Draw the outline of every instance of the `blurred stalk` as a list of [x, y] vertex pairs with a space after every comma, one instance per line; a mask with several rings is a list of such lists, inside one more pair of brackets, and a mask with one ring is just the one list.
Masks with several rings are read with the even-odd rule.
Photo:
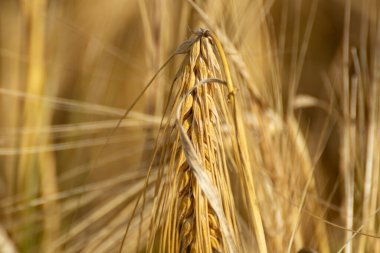
[[[26, 92], [31, 95], [42, 96], [45, 94], [47, 88], [45, 83], [46, 75], [45, 49], [46, 25], [45, 20], [46, 16], [47, 0], [22, 0], [23, 13], [26, 22], [28, 35], [27, 44], [28, 55], [27, 74], [27, 83]], [[17, 187], [19, 192], [24, 195], [26, 201], [31, 200], [31, 193], [39, 191], [42, 198], [46, 198], [58, 192], [57, 185], [55, 158], [53, 152], [42, 152], [34, 154], [22, 153], [19, 158]], [[48, 202], [42, 206], [43, 222], [41, 240], [41, 247], [38, 247], [36, 225], [26, 219], [22, 229], [20, 247], [22, 252], [30, 252], [35, 249], [41, 252], [50, 252], [51, 246], [57, 236], [60, 224], [60, 220], [59, 209], [56, 202]], [[44, 108], [39, 100], [26, 100], [23, 109], [23, 127], [37, 130], [50, 124], [51, 116], [52, 112]], [[48, 134], [40, 134], [39, 136], [37, 131], [29, 135], [24, 135], [20, 141], [20, 147], [21, 151], [28, 147], [43, 145], [50, 145], [50, 138]], [[22, 217], [28, 217], [33, 212], [39, 212], [42, 210], [36, 209], [28, 209], [22, 215]]]
[[[310, 191], [313, 195], [318, 196], [318, 192], [317, 185], [314, 174], [314, 170], [315, 166], [312, 161], [309, 153], [307, 149], [305, 148], [307, 144], [304, 137], [300, 132], [297, 122], [293, 115], [288, 118], [289, 130], [289, 136], [295, 148], [295, 153], [299, 158], [299, 162], [301, 165], [303, 176], [306, 180], [306, 192]], [[316, 222], [315, 225], [315, 235], [318, 239], [319, 251], [322, 253], [330, 253], [328, 236], [327, 229], [324, 223]], [[317, 205], [313, 207], [315, 213], [324, 213]], [[296, 240], [295, 242], [296, 248], [300, 248], [304, 246], [304, 242], [300, 243], [297, 247]], [[305, 205], [306, 198], [301, 199], [301, 206]], [[299, 229], [297, 232], [302, 233]], [[302, 238], [301, 234], [298, 237]]]
[[[5, 48], [9, 49], [10, 54], [8, 56], [6, 51], [1, 57], [0, 67], [2, 85], [9, 89], [18, 90], [20, 84], [19, 75], [21, 59], [21, 34], [19, 18], [12, 10], [11, 6], [7, 4], [2, 4], [0, 8], [7, 10], [1, 13], [1, 25], [0, 30], [4, 33], [9, 35], [0, 38], [0, 43]], [[16, 128], [18, 120], [19, 105], [18, 101], [13, 98], [9, 98], [4, 96], [1, 100], [2, 115], [1, 120], [5, 127], [9, 129]], [[15, 176], [16, 156], [8, 156], [4, 158], [4, 162], [6, 189], [7, 196], [13, 195], [15, 188], [14, 184], [16, 175]], [[17, 136], [13, 135], [6, 136], [8, 141], [7, 144], [11, 147], [15, 147], [17, 140]]]
[[[366, 149], [367, 151], [366, 158], [363, 203], [363, 207], [362, 222], [365, 226], [363, 230], [365, 233], [376, 234], [376, 217], [379, 194], [379, 146], [377, 145], [379, 142], [379, 113], [379, 80], [378, 80], [371, 83], [369, 99], [370, 103], [369, 108], [369, 121], [367, 129], [367, 145]], [[366, 252], [369, 250], [375, 252], [375, 245], [377, 248], [378, 240], [377, 240], [363, 236], [360, 239], [358, 252]]]
[[[22, 37], [21, 22], [19, 13], [17, 12], [16, 5], [8, 2], [0, 2], [0, 8], [1, 12], [0, 17], [0, 31], [7, 36], [0, 36], [0, 45], [2, 46], [0, 58], [0, 79], [2, 87], [13, 90], [20, 90], [20, 71], [22, 64], [21, 50], [22, 46]], [[0, 105], [1, 111], [1, 125], [9, 129], [17, 128], [19, 120], [20, 104], [19, 100], [6, 96], [2, 96]], [[2, 163], [4, 176], [5, 188], [4, 196], [9, 197], [13, 197], [15, 193], [16, 172], [17, 160], [17, 156], [4, 156], [2, 159]], [[6, 138], [7, 140], [7, 146], [14, 148], [18, 142], [18, 135], [9, 134]], [[7, 214], [4, 218], [3, 223], [4, 228], [12, 227], [13, 217]], [[12, 230], [6, 232], [9, 232], [12, 238]]]
[[[163, 49], [162, 40], [163, 32], [166, 29], [161, 30], [161, 16], [162, 18], [161, 11], [162, 7], [161, 5], [161, 1], [150, 0], [148, 4], [146, 0], [140, 0], [139, 3], [140, 10], [144, 31], [144, 35], [146, 44], [145, 46], [147, 54], [146, 55], [146, 60], [148, 64], [149, 71], [149, 75], [147, 75], [147, 81], [151, 78], [160, 67], [162, 60], [162, 53]], [[151, 88], [147, 90], [147, 104], [146, 113], [156, 115], [161, 115], [163, 110], [163, 99], [164, 91], [163, 87], [159, 88], [159, 79], [156, 79], [152, 84]]]
[[346, 2], [345, 9], [344, 23], [343, 46], [342, 62], [343, 66], [342, 72], [343, 76], [342, 91], [342, 103], [343, 119], [341, 131], [340, 161], [340, 165], [344, 181], [344, 207], [345, 213], [341, 215], [345, 218], [345, 227], [348, 229], [345, 234], [345, 239], [348, 243], [345, 249], [345, 253], [351, 253], [353, 249], [351, 239], [353, 235], [352, 231], [353, 227], [354, 211], [354, 178], [355, 160], [352, 156], [355, 143], [353, 136], [353, 131], [351, 126], [351, 122], [350, 115], [351, 117], [350, 102], [350, 86], [349, 57], [349, 50], [350, 44], [349, 37], [351, 17], [351, 2], [350, 0]]
[[[146, 60], [149, 69], [147, 78], [150, 79], [160, 67], [161, 63], [162, 47], [162, 29], [161, 31], [162, 6], [161, 1], [157, 1], [153, 0], [149, 1], [145, 0], [141, 0], [138, 2], [141, 15], [145, 39], [146, 43], [145, 47], [146, 53]], [[150, 88], [146, 92], [146, 107], [145, 112], [149, 115], [163, 115], [164, 87], [159, 87], [159, 78], [156, 78], [153, 82]], [[151, 150], [148, 148], [150, 144], [155, 142], [157, 131], [153, 128], [146, 130], [146, 136], [143, 144], [143, 148], [141, 160], [141, 164], [150, 159], [151, 155]], [[139, 227], [138, 242], [136, 248], [136, 252], [139, 252], [141, 233], [141, 226]]]

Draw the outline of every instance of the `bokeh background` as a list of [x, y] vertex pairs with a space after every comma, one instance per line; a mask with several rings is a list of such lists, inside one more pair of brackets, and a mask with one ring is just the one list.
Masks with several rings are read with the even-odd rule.
[[[161, 72], [127, 117], [116, 130], [118, 122], [151, 78], [181, 43], [191, 36], [191, 32], [202, 26], [224, 36], [221, 40], [235, 69], [236, 79], [248, 81], [260, 98], [285, 123], [280, 124], [272, 117], [258, 130], [250, 130], [260, 144], [262, 130], [266, 129], [270, 143], [281, 156], [271, 155], [272, 150], [261, 147], [262, 160], [257, 181], [266, 183], [259, 177], [270, 178], [270, 182], [263, 187], [260, 201], [267, 235], [270, 252], [284, 252], [308, 178], [296, 168], [306, 158], [315, 185], [308, 193], [309, 210], [322, 210], [317, 217], [306, 214], [301, 215], [301, 226], [294, 252], [304, 247], [324, 251], [314, 224], [323, 224], [327, 232], [329, 250], [334, 253], [346, 243], [347, 228], [379, 235], [379, 215], [375, 214], [368, 229], [361, 226], [370, 212], [375, 210], [380, 200], [378, 192], [380, 140], [378, 85], [379, 5], [378, 0], [270, 0], [194, 1], [199, 10], [186, 0], [65, 0], [0, 0], [0, 252], [117, 252], [136, 196], [141, 188], [152, 153], [156, 134], [173, 79], [182, 57], [178, 56]], [[377, 238], [363, 242], [359, 234], [348, 252], [373, 252], [380, 247]], [[292, 143], [289, 132], [278, 129], [294, 124], [305, 145]], [[136, 237], [132, 236], [126, 244], [133, 245]], [[296, 120], [292, 123], [286, 120], [290, 114]], [[294, 145], [302, 145], [300, 152]], [[269, 191], [273, 199], [266, 197]], [[327, 221], [339, 226], [330, 226]]]

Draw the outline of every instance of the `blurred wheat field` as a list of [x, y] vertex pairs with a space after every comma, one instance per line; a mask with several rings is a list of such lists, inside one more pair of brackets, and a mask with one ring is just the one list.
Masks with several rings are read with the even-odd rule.
[[170, 0], [112, 0], [106, 1], [0, 0], [0, 252], [261, 252], [359, 252], [380, 252], [380, 3], [376, 0], [234, 0], [226, 1]]

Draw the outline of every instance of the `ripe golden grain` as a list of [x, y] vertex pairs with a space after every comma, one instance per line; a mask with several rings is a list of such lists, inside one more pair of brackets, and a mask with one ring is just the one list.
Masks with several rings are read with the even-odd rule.
[[[166, 181], [160, 192], [155, 212], [159, 213], [162, 207], [163, 219], [157, 219], [153, 222], [162, 223], [161, 252], [230, 252], [233, 244], [237, 245], [237, 234], [236, 216], [234, 212], [234, 204], [227, 165], [225, 150], [223, 144], [221, 127], [224, 116], [219, 115], [227, 109], [219, 110], [218, 105], [227, 108], [227, 93], [220, 84], [212, 83], [208, 86], [196, 84], [211, 78], [222, 78], [222, 73], [215, 51], [214, 41], [205, 30], [198, 31], [195, 37], [182, 45], [179, 50], [187, 52], [179, 72], [176, 84], [177, 92], [169, 118], [173, 118], [176, 110], [180, 110], [177, 122], [180, 126], [180, 130], [173, 126], [164, 133], [162, 139], [173, 143], [170, 150], [164, 150], [162, 155], [169, 165], [166, 177], [171, 181]], [[216, 198], [220, 200], [221, 212], [217, 215], [214, 206], [210, 202], [198, 176], [194, 175], [193, 167], [186, 154], [186, 144], [180, 135], [182, 130], [188, 139], [195, 152], [202, 169], [206, 174], [200, 175], [209, 180], [212, 194], [216, 192]], [[221, 215], [224, 223], [226, 233], [221, 230]]]

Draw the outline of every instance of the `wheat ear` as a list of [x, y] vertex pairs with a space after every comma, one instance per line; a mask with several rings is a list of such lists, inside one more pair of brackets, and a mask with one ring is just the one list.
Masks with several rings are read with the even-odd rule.
[[[227, 99], [228, 93], [226, 89], [212, 80], [208, 85], [196, 86], [196, 84], [211, 78], [222, 78], [222, 72], [217, 59], [214, 41], [207, 31], [201, 30], [196, 33], [196, 37], [183, 45], [181, 51], [185, 51], [186, 55], [178, 74], [175, 88], [177, 92], [171, 104], [173, 109], [168, 118], [175, 119], [176, 110], [178, 110], [177, 125], [170, 121], [164, 133], [162, 146], [165, 147], [161, 155], [163, 166], [167, 169], [154, 206], [154, 217], [152, 223], [152, 235], [154, 239], [160, 232], [159, 241], [160, 252], [228, 252], [239, 251], [235, 245], [239, 245], [234, 203], [230, 183], [226, 150], [222, 136], [222, 125], [230, 115], [223, 115], [228, 109]], [[153, 249], [153, 243], [149, 243], [151, 252]]]

